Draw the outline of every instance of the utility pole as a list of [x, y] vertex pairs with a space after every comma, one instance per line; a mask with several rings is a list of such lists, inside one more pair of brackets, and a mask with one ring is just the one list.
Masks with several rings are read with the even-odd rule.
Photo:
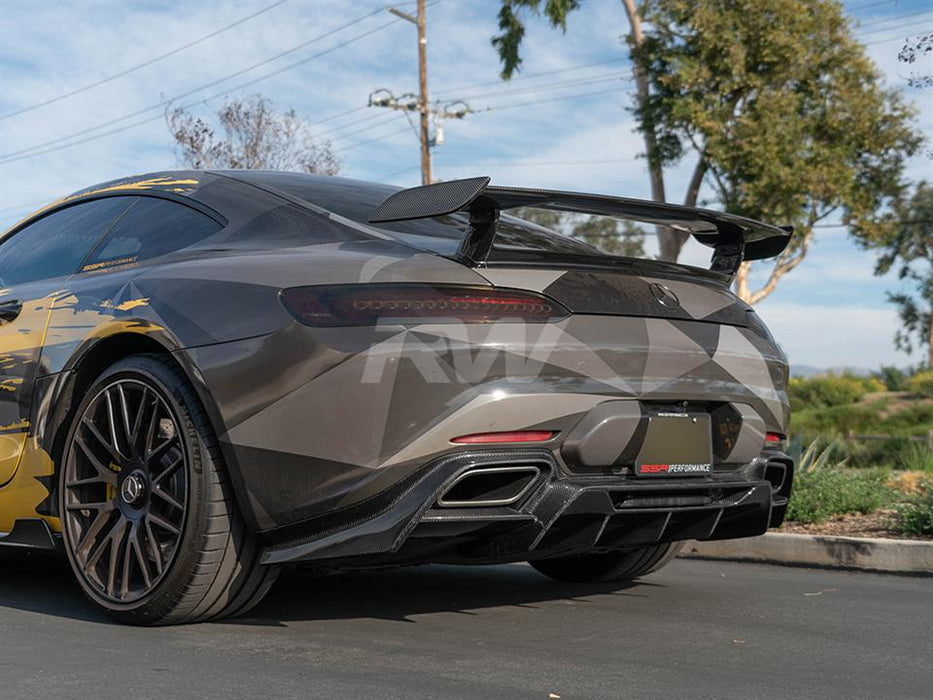
[[[389, 12], [417, 26], [418, 38], [419, 94], [416, 100], [411, 99], [414, 95], [406, 94], [397, 98], [388, 90], [380, 89], [370, 95], [369, 105], [399, 110], [407, 113], [417, 111], [419, 115], [420, 127], [420, 155], [422, 184], [432, 183], [431, 162], [431, 150], [434, 146], [443, 144], [443, 120], [451, 118], [461, 119], [473, 111], [467, 104], [459, 101], [442, 106], [438, 104], [432, 108], [429, 97], [427, 75], [426, 0], [418, 0], [416, 17], [395, 8], [388, 8]], [[434, 135], [430, 134], [432, 117], [434, 122]]]
[[427, 50], [426, 27], [426, 0], [418, 0], [417, 12], [419, 74], [420, 116], [421, 146], [422, 185], [430, 184], [432, 180], [431, 173], [431, 157], [429, 147], [429, 102], [427, 80]]

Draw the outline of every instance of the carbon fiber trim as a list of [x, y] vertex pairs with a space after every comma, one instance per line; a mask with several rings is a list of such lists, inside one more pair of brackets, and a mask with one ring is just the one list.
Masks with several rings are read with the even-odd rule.
[[387, 198], [372, 214], [369, 219], [371, 223], [383, 223], [441, 216], [450, 214], [467, 206], [477, 198], [490, 183], [490, 177], [476, 177], [474, 178], [457, 180], [432, 184], [400, 191]]
[[[772, 508], [782, 505], [771, 484], [762, 478], [766, 461], [757, 460], [739, 473], [710, 475], [705, 477], [646, 481], [631, 476], [561, 477], [551, 453], [541, 450], [498, 450], [448, 455], [420, 471], [417, 477], [367, 502], [366, 507], [349, 509], [272, 533], [262, 561], [266, 563], [313, 561], [353, 567], [436, 561], [484, 563], [533, 559], [561, 554], [600, 551], [688, 539], [725, 539], [764, 533], [772, 519]], [[472, 469], [525, 464], [542, 466], [542, 475], [525, 500], [508, 507], [445, 508], [436, 506], [439, 495], [462, 474]]]
[[443, 216], [467, 207], [481, 199], [497, 210], [511, 209], [525, 206], [622, 218], [646, 223], [672, 226], [690, 232], [700, 243], [715, 248], [720, 257], [724, 257], [728, 249], [738, 261], [770, 258], [783, 252], [790, 240], [793, 231], [739, 216], [698, 208], [626, 198], [582, 193], [524, 188], [489, 187], [489, 177], [476, 177], [411, 188], [394, 193], [382, 203], [370, 217], [370, 222], [379, 223]]

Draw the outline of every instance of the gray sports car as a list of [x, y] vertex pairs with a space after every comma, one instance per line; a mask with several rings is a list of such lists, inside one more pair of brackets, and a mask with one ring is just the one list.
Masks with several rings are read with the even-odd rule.
[[[781, 524], [791, 486], [794, 463], [782, 452], [788, 421], [786, 359], [754, 311], [729, 291], [738, 264], [779, 254], [787, 245], [790, 231], [728, 214], [616, 197], [491, 186], [485, 177], [405, 189], [351, 180], [280, 172], [160, 172], [103, 184], [70, 196], [32, 215], [0, 237], [0, 545], [64, 551], [86, 595], [118, 620], [138, 624], [171, 624], [243, 614], [260, 601], [285, 563], [305, 563], [330, 570], [429, 562], [488, 563], [522, 561], [561, 581], [605, 581], [638, 578], [666, 564], [684, 540], [749, 537]], [[583, 243], [503, 213], [527, 206], [623, 218], [687, 232], [712, 249], [711, 269], [605, 255]]]

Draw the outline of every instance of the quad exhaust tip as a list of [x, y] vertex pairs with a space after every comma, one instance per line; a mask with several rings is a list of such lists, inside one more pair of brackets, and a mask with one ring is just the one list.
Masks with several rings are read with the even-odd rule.
[[494, 467], [474, 469], [462, 473], [445, 490], [438, 500], [438, 505], [442, 507], [479, 507], [508, 506], [520, 500], [533, 486], [541, 472], [539, 467], [531, 465], [518, 466]]

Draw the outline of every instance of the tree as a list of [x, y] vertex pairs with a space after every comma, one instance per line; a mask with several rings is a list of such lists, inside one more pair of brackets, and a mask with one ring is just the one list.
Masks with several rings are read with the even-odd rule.
[[[580, 7], [579, 0], [545, 0], [542, 6], [542, 0], [502, 0], [498, 17], [501, 34], [492, 39], [493, 46], [497, 48], [503, 67], [501, 78], [509, 80], [522, 65], [520, 49], [526, 30], [519, 14], [524, 9], [539, 15], [542, 11], [553, 27], [565, 31], [568, 14]], [[667, 202], [664, 180], [663, 169], [654, 128], [646, 111], [646, 118], [640, 124], [646, 148], [652, 199], [659, 202]], [[629, 22], [630, 32], [625, 38], [631, 52], [637, 52], [641, 47], [644, 39], [641, 16], [635, 0], [621, 0]], [[657, 231], [660, 251], [659, 258], [675, 262], [686, 239], [682, 234], [667, 227], [658, 226]], [[649, 97], [649, 79], [642, 66], [635, 62], [633, 70], [636, 86], [636, 107], [639, 112]], [[695, 206], [699, 185], [689, 188], [685, 204]]]
[[[915, 36], [906, 42], [899, 52], [898, 57], [899, 62], [913, 66], [921, 59], [928, 54], [933, 53], [933, 32]], [[915, 88], [924, 88], [933, 86], [933, 75], [927, 74], [919, 74], [912, 72], [908, 79], [908, 85]]]
[[608, 254], [626, 257], [641, 257], [645, 256], [644, 243], [645, 233], [631, 221], [603, 217], [575, 214], [531, 207], [523, 207], [512, 212], [517, 217], [587, 243]]
[[895, 347], [909, 354], [916, 348], [926, 347], [928, 368], [933, 368], [933, 186], [921, 181], [910, 196], [906, 196], [892, 207], [884, 226], [874, 230], [862, 230], [859, 235], [863, 246], [881, 251], [874, 274], [882, 275], [897, 267], [898, 278], [907, 282], [907, 289], [887, 295], [888, 300], [896, 305], [903, 326], [895, 336]]
[[[907, 79], [908, 86], [917, 89], [921, 89], [933, 87], [933, 74], [924, 74], [916, 72], [916, 65], [925, 57], [933, 53], [933, 31], [910, 38], [903, 46], [897, 56], [899, 62], [910, 67], [910, 73]], [[933, 159], [933, 145], [926, 150], [928, 158]]]
[[291, 109], [279, 115], [271, 101], [259, 95], [226, 102], [215, 114], [220, 133], [210, 123], [181, 108], [166, 111], [166, 123], [176, 143], [179, 163], [194, 169], [212, 168], [286, 170], [333, 175], [338, 172], [340, 163], [328, 142], [314, 137], [308, 125]]
[[[754, 304], [772, 292], [780, 279], [803, 261], [818, 222], [836, 213], [857, 227], [871, 225], [900, 194], [905, 160], [915, 152], [921, 140], [911, 127], [912, 112], [897, 94], [883, 89], [880, 76], [854, 38], [839, 4], [831, 0], [648, 0], [636, 13], [623, 1], [635, 38], [629, 38], [636, 70], [648, 82], [648, 90], [638, 87], [634, 110], [646, 142], [649, 165], [672, 166], [690, 153], [697, 157], [683, 202], [694, 206], [704, 185], [711, 186], [718, 208], [798, 228], [789, 250], [774, 263], [762, 288], [752, 291], [749, 281], [750, 265], [744, 264], [737, 275], [737, 293]], [[515, 28], [512, 18], [520, 8], [542, 9], [536, 0], [503, 0], [500, 16], [501, 35], [495, 39], [506, 74], [520, 66], [519, 48], [524, 30]], [[688, 235], [667, 230], [659, 232], [662, 259], [675, 260]], [[565, 27], [567, 15], [580, 4], [549, 0], [543, 9], [553, 26]]]
[[627, 220], [620, 220], [607, 217], [586, 216], [583, 220], [576, 222], [571, 231], [571, 236], [590, 244], [608, 254], [620, 256], [637, 258], [645, 255], [644, 245], [645, 233], [632, 222]]
[[736, 279], [737, 295], [753, 304], [772, 293], [780, 279], [803, 261], [814, 236], [817, 223], [832, 215], [841, 217], [854, 229], [870, 228], [886, 217], [885, 210], [903, 193], [905, 162], [922, 143], [911, 122], [913, 113], [897, 92], [884, 89], [882, 77], [853, 36], [839, 4], [829, 0], [661, 0], [651, 3], [645, 18], [653, 26], [636, 58], [650, 75], [652, 91], [644, 110], [655, 125], [665, 163], [674, 163], [690, 152], [697, 154], [696, 172], [711, 186], [718, 206], [733, 213], [795, 226], [796, 233], [788, 249], [772, 263], [764, 285], [753, 291], [749, 285], [750, 262], [742, 265]]

